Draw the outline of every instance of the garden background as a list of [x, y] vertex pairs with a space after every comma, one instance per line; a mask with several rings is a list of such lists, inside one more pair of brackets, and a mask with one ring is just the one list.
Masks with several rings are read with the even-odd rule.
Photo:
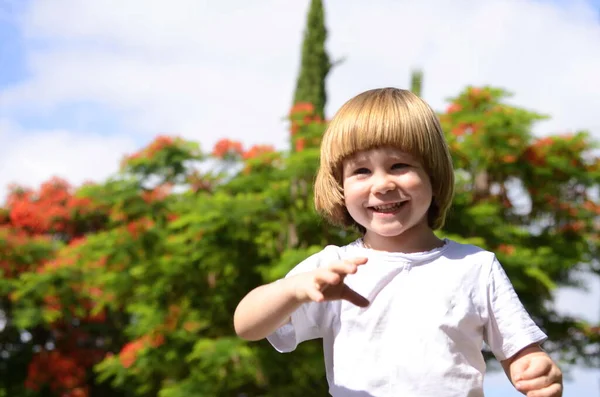
[[[600, 139], [597, 111], [600, 107], [600, 8], [595, 1], [377, 1], [329, 1], [322, 5], [320, 1], [282, 2], [113, 1], [32, 1], [0, 0], [0, 379], [0, 396], [287, 396], [324, 395], [323, 367], [318, 344], [308, 343], [292, 355], [277, 355], [265, 342], [247, 344], [234, 336], [230, 319], [238, 299], [254, 285], [283, 275], [290, 267], [326, 243], [343, 243], [353, 234], [325, 226], [312, 211], [310, 196], [319, 139], [329, 117], [347, 98], [372, 87], [399, 86], [419, 92], [438, 112], [452, 149], [458, 177], [456, 201], [443, 235], [496, 250], [523, 301], [552, 339], [546, 346], [569, 372], [565, 396], [600, 396], [599, 357], [600, 292], [597, 263], [600, 165], [595, 149]], [[492, 359], [485, 389], [488, 396], [517, 396]]]

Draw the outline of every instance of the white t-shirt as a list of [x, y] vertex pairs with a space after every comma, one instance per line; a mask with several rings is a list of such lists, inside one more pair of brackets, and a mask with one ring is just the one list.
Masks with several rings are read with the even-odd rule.
[[292, 352], [301, 341], [323, 338], [326, 372], [330, 394], [335, 397], [382, 397], [386, 396], [421, 397], [482, 397], [485, 363], [481, 350], [485, 340], [498, 360], [508, 359], [529, 344], [543, 342], [547, 337], [534, 323], [520, 302], [509, 280], [494, 254], [477, 247], [447, 240], [443, 247], [422, 253], [406, 254], [381, 252], [364, 248], [360, 239], [344, 247], [329, 246], [296, 266], [287, 276], [293, 275], [330, 264], [334, 260], [357, 257], [369, 257], [367, 264], [360, 266], [357, 273], [346, 277], [346, 284], [371, 302], [367, 308], [360, 308], [346, 301], [311, 302], [303, 305], [291, 315], [291, 321], [266, 338], [279, 352]]

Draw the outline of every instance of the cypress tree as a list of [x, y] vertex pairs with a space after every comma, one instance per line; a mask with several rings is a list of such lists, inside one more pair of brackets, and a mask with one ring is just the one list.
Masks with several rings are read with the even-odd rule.
[[422, 83], [423, 75], [422, 70], [418, 69], [417, 70], [413, 70], [411, 74], [411, 86], [410, 90], [416, 95], [420, 97], [421, 97], [422, 91]]
[[307, 24], [305, 29], [300, 70], [298, 75], [293, 103], [306, 102], [313, 104], [315, 109], [316, 114], [324, 118], [324, 110], [327, 99], [325, 81], [328, 74], [332, 66], [328, 55], [325, 46], [327, 35], [327, 30], [325, 26], [323, 0], [311, 0], [310, 6], [307, 18]]

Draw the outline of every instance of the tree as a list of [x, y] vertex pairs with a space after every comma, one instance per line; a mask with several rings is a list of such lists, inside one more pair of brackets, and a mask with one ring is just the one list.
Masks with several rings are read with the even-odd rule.
[[411, 85], [410, 91], [414, 93], [416, 95], [420, 97], [422, 94], [423, 75], [422, 70], [418, 69], [417, 70], [413, 70], [411, 74], [411, 82], [410, 87]]
[[[239, 142], [223, 139], [210, 151], [202, 151], [197, 144], [173, 137], [158, 137], [146, 147], [124, 159], [120, 173], [102, 183], [75, 188], [55, 179], [35, 191], [17, 187], [0, 213], [0, 266], [6, 276], [0, 278], [1, 308], [10, 325], [1, 330], [2, 350], [1, 385], [10, 396], [75, 396], [127, 395], [171, 397], [196, 396], [298, 396], [327, 394], [320, 343], [303, 343], [293, 354], [279, 355], [265, 342], [247, 343], [234, 336], [231, 318], [238, 301], [254, 286], [283, 277], [294, 265], [327, 244], [344, 244], [357, 236], [355, 231], [330, 227], [319, 219], [312, 206], [312, 182], [318, 163], [318, 144], [326, 125], [310, 104], [300, 103], [291, 112], [293, 143], [303, 145], [282, 153], [264, 144], [245, 149]], [[531, 127], [542, 115], [505, 104], [506, 91], [490, 87], [470, 87], [455, 97], [440, 116], [452, 151], [458, 179], [455, 203], [441, 235], [495, 250], [529, 311], [550, 337], [549, 350], [565, 360], [598, 364], [600, 337], [592, 325], [554, 313], [551, 293], [557, 286], [570, 284], [573, 270], [583, 266], [598, 272], [597, 256], [599, 203], [586, 192], [600, 184], [600, 160], [589, 151], [595, 144], [585, 132], [539, 138], [531, 136]], [[287, 224], [294, 223], [297, 243], [290, 245]], [[298, 187], [297, 196], [290, 195], [292, 180]]]
[[326, 78], [332, 66], [325, 45], [327, 34], [324, 17], [324, 10], [322, 0], [311, 0], [304, 36], [300, 69], [295, 90], [293, 103], [310, 103], [315, 107], [315, 112], [320, 118], [324, 118], [324, 111], [327, 99], [326, 92]]

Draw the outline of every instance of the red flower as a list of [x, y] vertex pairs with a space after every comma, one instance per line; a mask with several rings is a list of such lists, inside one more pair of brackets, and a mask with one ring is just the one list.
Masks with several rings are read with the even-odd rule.
[[299, 102], [295, 104], [294, 104], [290, 111], [290, 115], [294, 115], [307, 113], [311, 114], [314, 113], [315, 109], [313, 104], [312, 103], [304, 102]]
[[147, 335], [128, 343], [124, 346], [119, 354], [119, 359], [124, 368], [128, 368], [132, 366], [135, 362], [140, 351], [141, 350], [149, 346], [153, 348], [157, 348], [164, 343], [164, 336], [159, 334], [153, 336]]
[[480, 88], [475, 87], [471, 87], [469, 91], [469, 94], [473, 96], [475, 96], [479, 95], [482, 91], [482, 89]]
[[300, 125], [297, 122], [293, 121], [292, 120], [290, 131], [292, 136], [296, 135], [300, 129]]
[[539, 148], [544, 148], [550, 146], [554, 143], [554, 138], [552, 137], [543, 137], [545, 138], [541, 138], [534, 142], [533, 146]]
[[168, 183], [159, 186], [152, 190], [143, 192], [142, 195], [143, 200], [147, 203], [151, 203], [157, 201], [161, 201], [165, 199], [171, 192], [173, 184]]
[[235, 141], [227, 139], [220, 139], [215, 145], [213, 149], [212, 155], [218, 158], [224, 158], [229, 155], [230, 156], [240, 156], [244, 153], [242, 145], [239, 141]]
[[162, 136], [157, 136], [153, 142], [151, 142], [145, 150], [147, 158], [151, 158], [157, 153], [167, 147], [172, 145], [176, 141], [173, 137], [161, 135]]
[[71, 391], [64, 394], [64, 397], [87, 397], [89, 394], [87, 388], [77, 387], [79, 388], [72, 389]]
[[514, 246], [512, 245], [505, 244], [501, 244], [498, 248], [498, 251], [505, 254], [510, 255], [514, 254], [514, 253], [516, 250]]
[[119, 359], [121, 363], [124, 368], [130, 368], [135, 362], [137, 358], [138, 353], [144, 346], [144, 341], [140, 339], [128, 343], [124, 346], [119, 354]]
[[126, 227], [128, 232], [133, 238], [137, 238], [140, 234], [145, 233], [156, 225], [152, 219], [145, 217], [146, 218], [141, 218], [137, 220], [129, 222]]
[[[86, 371], [84, 367], [73, 357], [64, 354], [56, 350], [51, 351], [43, 351], [33, 356], [28, 369], [28, 374], [25, 385], [29, 390], [37, 391], [45, 385], [49, 385], [52, 392], [56, 394], [61, 393], [65, 395], [83, 397], [87, 396], [87, 388], [85, 387]], [[71, 393], [76, 392], [76, 394]]]
[[55, 232], [71, 233], [73, 229], [72, 219], [75, 212], [84, 213], [94, 206], [90, 199], [74, 197], [71, 186], [65, 180], [58, 178], [53, 178], [41, 185], [38, 192], [18, 187], [12, 187], [7, 202], [8, 217], [12, 226], [25, 231], [31, 235], [37, 235]]
[[585, 228], [585, 222], [581, 220], [576, 220], [578, 221], [571, 222], [563, 226], [558, 229], [562, 232], [572, 232], [576, 233], [580, 231]]
[[476, 132], [477, 128], [474, 124], [459, 123], [451, 132], [454, 136], [459, 137], [466, 134], [471, 134]]
[[164, 135], [160, 135], [155, 138], [149, 145], [137, 152], [133, 154], [124, 157], [121, 163], [121, 168], [125, 167], [132, 161], [140, 159], [149, 159], [153, 158], [156, 154], [164, 149], [174, 145], [180, 142], [181, 138], [177, 137], [173, 137]]
[[451, 103], [447, 109], [447, 113], [449, 114], [453, 113], [458, 112], [463, 109], [461, 105], [456, 103]]
[[583, 203], [583, 208], [588, 211], [592, 212], [598, 215], [600, 215], [600, 205], [588, 200]]
[[554, 138], [550, 137], [545, 137], [539, 139], [535, 141], [525, 150], [524, 155], [527, 160], [533, 165], [542, 166], [546, 164], [546, 156], [548, 151], [554, 143]]
[[247, 160], [247, 159], [251, 159], [256, 158], [269, 153], [273, 153], [274, 151], [274, 147], [270, 145], [255, 145], [250, 148], [250, 149], [243, 153], [243, 158]]
[[513, 163], [517, 161], [517, 157], [514, 155], [504, 155], [502, 158], [502, 160], [506, 163]]

